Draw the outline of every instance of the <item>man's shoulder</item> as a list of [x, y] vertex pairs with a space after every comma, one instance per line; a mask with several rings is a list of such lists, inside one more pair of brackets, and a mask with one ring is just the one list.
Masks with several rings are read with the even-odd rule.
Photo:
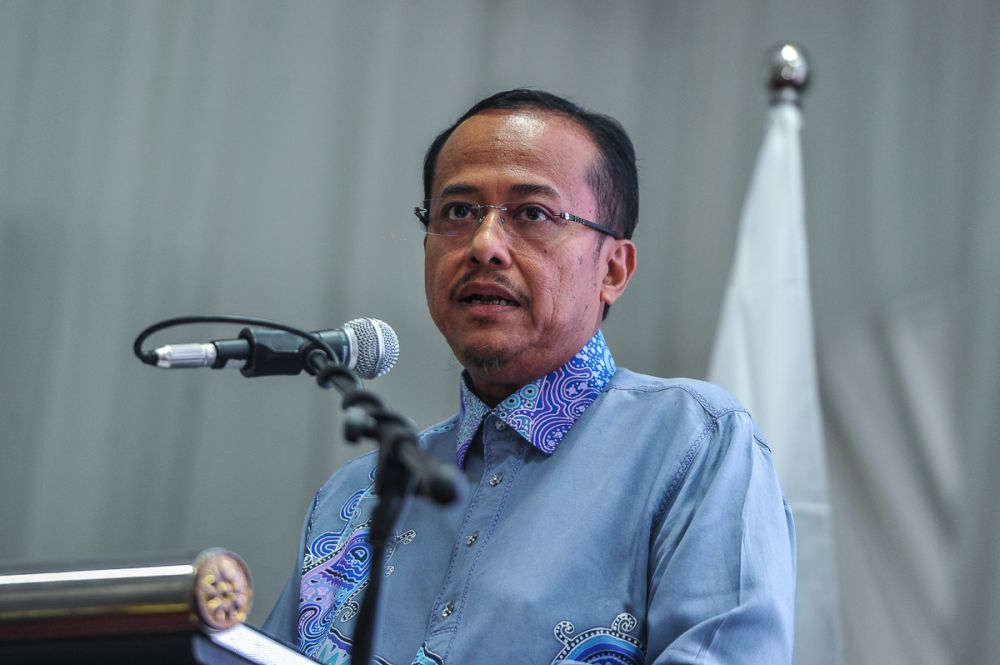
[[[699, 424], [712, 427], [726, 445], [736, 441], [752, 442], [770, 451], [768, 440], [755, 423], [746, 407], [730, 393], [718, 385], [702, 380], [687, 378], [662, 378], [638, 373], [620, 367], [609, 385], [608, 391], [644, 393], [650, 395], [656, 404], [647, 406], [647, 413], [660, 413], [664, 419], [681, 419], [692, 425]], [[735, 431], [742, 431], [750, 436], [732, 438]]]
[[370, 451], [356, 457], [345, 463], [336, 470], [317, 491], [314, 502], [314, 510], [331, 501], [339, 501], [345, 496], [370, 492], [373, 485], [375, 466], [377, 462], [377, 451]]
[[665, 378], [639, 373], [620, 366], [608, 386], [607, 391], [616, 391], [642, 393], [652, 396], [652, 398], [696, 408], [703, 410], [706, 416], [716, 418], [735, 411], [745, 412], [743, 405], [733, 396], [720, 386], [701, 380], [689, 378]]

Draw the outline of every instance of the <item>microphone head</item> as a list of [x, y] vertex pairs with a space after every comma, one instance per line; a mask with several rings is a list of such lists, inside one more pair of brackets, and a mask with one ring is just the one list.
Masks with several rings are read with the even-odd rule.
[[399, 357], [399, 340], [394, 330], [386, 322], [373, 318], [358, 318], [345, 323], [343, 328], [353, 332], [357, 340], [357, 359], [353, 369], [358, 376], [365, 379], [373, 379], [383, 376], [393, 368]]

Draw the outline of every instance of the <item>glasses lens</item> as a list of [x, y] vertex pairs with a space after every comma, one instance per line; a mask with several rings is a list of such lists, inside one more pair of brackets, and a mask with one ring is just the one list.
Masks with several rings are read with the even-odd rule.
[[505, 225], [511, 235], [527, 239], [551, 239], [559, 235], [565, 226], [564, 221], [556, 216], [547, 208], [539, 204], [529, 203], [519, 203], [517, 204], [504, 204], [507, 210], [505, 217]]
[[431, 235], [454, 236], [466, 235], [472, 232], [478, 224], [479, 208], [477, 203], [451, 198], [437, 198], [425, 200], [418, 214], [426, 232]]

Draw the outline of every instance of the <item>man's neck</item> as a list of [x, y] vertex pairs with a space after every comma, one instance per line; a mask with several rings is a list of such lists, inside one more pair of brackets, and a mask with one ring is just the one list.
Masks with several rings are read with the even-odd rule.
[[468, 374], [468, 385], [472, 392], [485, 404], [492, 409], [502, 402], [502, 401], [522, 388], [525, 384], [500, 384], [492, 382], [484, 382], [478, 381], [470, 371]]

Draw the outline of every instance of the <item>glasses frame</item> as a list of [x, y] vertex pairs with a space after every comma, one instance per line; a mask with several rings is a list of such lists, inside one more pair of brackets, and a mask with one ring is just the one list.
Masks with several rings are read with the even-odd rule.
[[[569, 212], [551, 212], [554, 217], [579, 224], [607, 235], [619, 240], [623, 238], [622, 234], [609, 227], [591, 221]], [[501, 223], [506, 226], [506, 219], [503, 213], [507, 212], [510, 203], [492, 204], [485, 204], [464, 202], [477, 210], [478, 217], [476, 223], [478, 229], [485, 219], [488, 209], [496, 209], [500, 214]], [[428, 233], [429, 223], [428, 217], [429, 213], [428, 202], [437, 199], [425, 199], [420, 206], [415, 206], [413, 212], [420, 222], [425, 232], [429, 235], [439, 235]], [[536, 204], [543, 209], [548, 210], [544, 205]], [[461, 236], [440, 236], [444, 237], [463, 237]], [[476, 231], [473, 230], [470, 235]]]

